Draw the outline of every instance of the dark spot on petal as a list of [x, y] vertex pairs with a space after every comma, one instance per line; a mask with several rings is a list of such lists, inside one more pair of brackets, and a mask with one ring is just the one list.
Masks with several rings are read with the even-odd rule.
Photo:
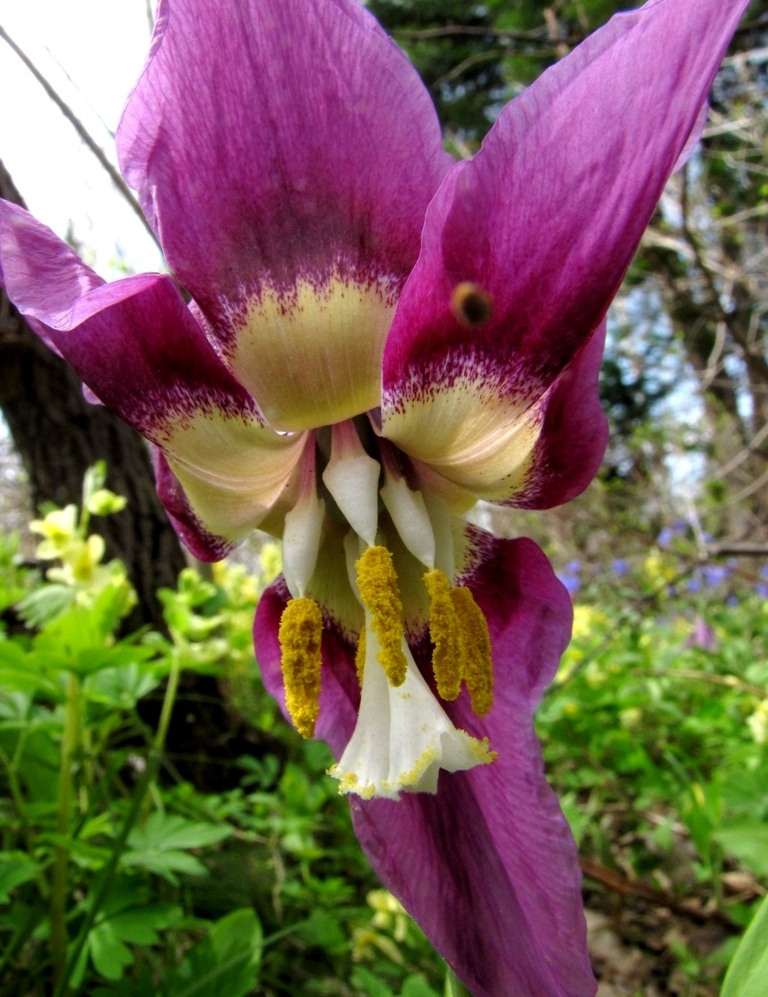
[[469, 328], [476, 328], [483, 325], [490, 317], [492, 310], [492, 304], [489, 295], [478, 286], [470, 282], [462, 282], [454, 288], [451, 298], [451, 309], [455, 317], [460, 324]]

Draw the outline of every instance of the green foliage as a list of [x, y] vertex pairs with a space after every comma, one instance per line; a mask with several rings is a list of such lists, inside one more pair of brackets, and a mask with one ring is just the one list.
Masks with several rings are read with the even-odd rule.
[[[237, 566], [216, 565], [209, 580], [185, 570], [175, 591], [162, 591], [169, 636], [151, 632], [118, 638], [120, 619], [132, 601], [120, 566], [71, 575], [55, 584], [70, 587], [69, 599], [45, 603], [33, 627], [0, 634], [0, 986], [7, 997], [23, 997], [45, 980], [46, 992], [101, 997], [172, 997], [202, 995], [429, 997], [464, 992], [442, 969], [426, 940], [395, 899], [376, 885], [351, 831], [347, 805], [326, 771], [331, 761], [326, 745], [297, 737], [259, 682], [252, 646], [252, 620], [259, 593], [280, 567], [277, 550], [266, 547], [256, 577]], [[573, 561], [564, 574], [580, 584], [574, 640], [537, 718], [547, 764], [584, 857], [634, 878], [670, 900], [715, 905], [736, 934], [747, 925], [768, 873], [768, 632], [761, 576], [736, 565], [697, 565], [688, 531], [676, 523], [639, 557], [598, 570]], [[237, 779], [196, 785], [179, 778], [168, 736], [183, 676], [213, 678], [227, 694], [231, 715], [253, 732], [250, 745], [236, 761]], [[49, 510], [42, 541], [61, 552], [51, 566], [98, 551], [78, 510]], [[689, 980], [718, 982], [735, 948], [736, 939], [706, 957], [678, 938], [669, 942], [669, 957]], [[734, 994], [760, 971], [763, 914], [733, 963]], [[3, 584], [24, 601], [53, 585], [16, 565], [10, 542]], [[156, 729], [144, 720], [152, 697], [163, 701]]]
[[[768, 651], [767, 607], [763, 595], [755, 591], [754, 575], [733, 565], [695, 568], [687, 558], [683, 530], [670, 530], [644, 556], [592, 574], [587, 566], [573, 564], [568, 569], [581, 577], [573, 638], [556, 681], [547, 694], [537, 720], [550, 777], [561, 793], [564, 809], [585, 857], [655, 889], [673, 905], [698, 897], [701, 910], [716, 903], [735, 934], [753, 913], [747, 902], [759, 895], [768, 872]], [[733, 948], [726, 945], [704, 963], [681, 944], [672, 950], [680, 971], [700, 983], [719, 981]], [[728, 888], [735, 875], [739, 889]]]
[[[122, 504], [104, 491], [102, 469], [96, 468], [86, 482], [83, 508], [51, 509], [33, 525], [41, 540], [37, 556], [49, 563], [45, 580], [17, 564], [15, 537], [0, 543], [0, 598], [5, 606], [21, 605], [26, 629], [0, 633], [0, 986], [4, 997], [40, 992], [101, 997], [237, 997], [254, 992], [282, 997], [372, 991], [405, 997], [437, 997], [443, 972], [427, 941], [393, 898], [377, 885], [351, 831], [347, 805], [325, 772], [331, 761], [325, 744], [302, 741], [283, 720], [259, 681], [252, 646], [253, 617], [259, 593], [280, 568], [275, 546], [262, 550], [260, 573], [251, 577], [239, 566], [215, 565], [212, 580], [184, 570], [177, 589], [161, 592], [170, 637], [151, 632], [118, 638], [119, 624], [133, 600], [121, 564], [102, 565], [103, 546], [88, 530], [89, 516], [117, 511]], [[212, 677], [229, 693], [231, 709], [265, 736], [238, 760], [237, 788], [196, 787], [178, 778], [167, 742], [180, 681], [185, 674]], [[163, 700], [157, 730], [146, 725], [147, 697]]]
[[763, 997], [768, 977], [768, 898], [764, 898], [760, 905], [759, 909], [735, 954], [727, 973], [721, 993], [721, 997]]
[[491, 0], [483, 4], [468, 4], [462, 0], [369, 0], [366, 6], [405, 49], [430, 91], [444, 129], [459, 140], [461, 148], [477, 146], [507, 100], [520, 90], [563, 54], [562, 44], [569, 48], [625, 5], [615, 0], [580, 0], [576, 3], [553, 4], [547, 0]]

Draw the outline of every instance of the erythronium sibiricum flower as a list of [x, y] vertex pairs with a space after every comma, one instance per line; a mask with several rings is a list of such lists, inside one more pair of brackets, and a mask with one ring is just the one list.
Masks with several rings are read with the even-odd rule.
[[118, 128], [118, 157], [190, 303], [169, 275], [139, 275], [107, 285], [49, 231], [12, 204], [0, 206], [0, 267], [8, 294], [40, 334], [73, 365], [91, 391], [155, 444], [158, 490], [177, 529], [197, 557], [216, 560], [257, 527], [284, 538], [284, 575], [262, 596], [254, 636], [264, 680], [302, 733], [326, 738], [338, 759], [333, 771], [350, 797], [356, 832], [386, 886], [399, 897], [476, 997], [586, 997], [596, 990], [587, 958], [576, 847], [544, 774], [531, 716], [570, 636], [571, 603], [539, 549], [530, 540], [500, 540], [462, 519], [478, 498], [503, 506], [542, 508], [569, 501], [596, 472], [607, 437], [596, 388], [605, 314], [668, 177], [698, 137], [709, 86], [747, 0], [659, 0], [610, 21], [505, 108], [473, 161], [456, 163], [444, 152], [433, 106], [411, 66], [366, 11], [352, 0], [161, 0], [151, 54]]

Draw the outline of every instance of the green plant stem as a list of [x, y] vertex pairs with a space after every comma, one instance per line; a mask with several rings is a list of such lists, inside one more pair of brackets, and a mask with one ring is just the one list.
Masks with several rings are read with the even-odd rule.
[[173, 653], [169, 675], [157, 730], [148, 754], [147, 765], [136, 787], [129, 811], [114, 844], [109, 858], [99, 878], [99, 882], [87, 906], [83, 922], [71, 950], [69, 958], [54, 990], [53, 997], [66, 997], [70, 992], [69, 981], [77, 965], [91, 929], [110, 888], [129, 835], [139, 816], [146, 794], [155, 780], [160, 764], [180, 678], [180, 666], [178, 654]]
[[67, 676], [64, 729], [62, 738], [57, 807], [57, 831], [60, 840], [56, 847], [52, 875], [50, 903], [50, 943], [52, 958], [54, 986], [64, 973], [67, 943], [66, 918], [67, 880], [69, 849], [66, 843], [70, 825], [73, 784], [73, 767], [79, 739], [81, 690], [78, 676], [70, 671]]
[[445, 997], [472, 997], [471, 992], [461, 982], [456, 976], [450, 968], [446, 966]]

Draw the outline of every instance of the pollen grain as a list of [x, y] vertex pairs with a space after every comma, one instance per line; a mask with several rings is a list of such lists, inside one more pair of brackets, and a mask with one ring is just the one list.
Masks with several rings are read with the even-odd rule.
[[430, 599], [429, 622], [430, 637], [434, 647], [432, 663], [438, 693], [444, 701], [454, 701], [460, 693], [462, 673], [461, 660], [463, 650], [461, 637], [460, 622], [452, 598], [452, 586], [446, 574], [438, 569], [433, 569], [424, 574], [423, 580]]
[[494, 681], [490, 638], [487, 621], [469, 589], [464, 587], [458, 587], [451, 590], [451, 599], [460, 627], [462, 650], [462, 676], [470, 696], [472, 711], [479, 717], [485, 716], [493, 704]]
[[367, 548], [355, 564], [361, 601], [371, 615], [370, 623], [381, 646], [377, 656], [392, 686], [401, 686], [405, 679], [407, 670], [407, 661], [402, 648], [404, 637], [402, 617], [402, 604], [391, 554], [385, 547], [375, 545]]
[[313, 736], [318, 715], [322, 661], [321, 648], [323, 621], [319, 606], [311, 598], [301, 597], [288, 602], [281, 617], [279, 629], [279, 639], [281, 650], [281, 665], [286, 695], [286, 706], [296, 728], [306, 739]]
[[366, 629], [363, 625], [361, 629], [358, 640], [358, 644], [355, 657], [355, 665], [359, 683], [362, 688], [365, 667], [366, 649]]

